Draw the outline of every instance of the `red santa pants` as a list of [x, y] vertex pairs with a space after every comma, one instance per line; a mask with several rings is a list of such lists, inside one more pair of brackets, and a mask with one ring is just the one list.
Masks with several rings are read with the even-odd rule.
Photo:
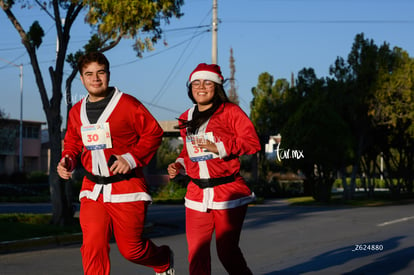
[[106, 275], [110, 274], [110, 260], [109, 255], [110, 247], [109, 243], [113, 233], [116, 240], [120, 253], [128, 260], [134, 263], [139, 264], [153, 268], [155, 272], [164, 272], [169, 266], [170, 249], [166, 246], [159, 247], [149, 240], [142, 238], [144, 227], [148, 203], [143, 201], [122, 203], [104, 203], [101, 194], [97, 201], [91, 200], [85, 198], [81, 199], [80, 222], [83, 234], [83, 242], [81, 250], [84, 274], [89, 275]]
[[210, 246], [212, 235], [215, 229], [217, 253], [220, 260], [226, 270], [230, 275], [234, 274], [241, 275], [248, 275], [252, 274], [239, 247], [240, 234], [247, 209], [247, 204], [236, 208], [221, 210], [210, 210], [207, 212], [201, 212], [186, 208], [186, 232], [189, 254], [189, 270], [191, 275], [211, 275], [211, 261]]

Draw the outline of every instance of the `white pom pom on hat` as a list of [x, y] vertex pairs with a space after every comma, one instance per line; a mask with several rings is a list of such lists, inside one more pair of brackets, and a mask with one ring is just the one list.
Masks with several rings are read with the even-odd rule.
[[221, 72], [220, 66], [213, 64], [200, 63], [190, 75], [189, 79], [190, 83], [198, 79], [209, 80], [219, 84], [222, 84], [224, 79]]

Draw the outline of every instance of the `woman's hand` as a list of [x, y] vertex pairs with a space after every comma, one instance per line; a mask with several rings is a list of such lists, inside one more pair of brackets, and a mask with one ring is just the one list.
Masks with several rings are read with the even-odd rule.
[[201, 143], [199, 142], [197, 143], [197, 147], [201, 148], [213, 153], [218, 154], [218, 150], [216, 145], [210, 141], [209, 140], [205, 140], [205, 141]]
[[175, 178], [179, 173], [180, 169], [184, 168], [183, 167], [180, 163], [176, 162], [168, 165], [167, 172], [168, 170], [169, 178], [171, 179]]

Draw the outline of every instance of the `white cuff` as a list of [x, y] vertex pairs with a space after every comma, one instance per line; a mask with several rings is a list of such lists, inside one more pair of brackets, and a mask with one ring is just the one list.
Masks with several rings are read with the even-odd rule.
[[122, 156], [128, 163], [131, 169], [131, 170], [137, 167], [137, 165], [133, 157], [130, 153], [125, 153], [127, 154], [123, 154]]
[[228, 155], [225, 149], [223, 142], [222, 142], [215, 143], [216, 146], [218, 150], [218, 154], [221, 159], [228, 156]]
[[[181, 169], [185, 171], [180, 171], [181, 174], [186, 174], [185, 169], [184, 159], [182, 158], [178, 158], [176, 161], [176, 163], [182, 164], [180, 165], [184, 168]], [[185, 173], [182, 173], [183, 172]]]

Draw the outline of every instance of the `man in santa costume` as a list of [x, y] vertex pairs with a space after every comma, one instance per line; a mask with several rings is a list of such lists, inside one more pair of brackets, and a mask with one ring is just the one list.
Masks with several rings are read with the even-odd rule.
[[256, 198], [240, 174], [240, 164], [239, 157], [248, 154], [253, 154], [260, 150], [261, 146], [253, 124], [239, 106], [229, 102], [223, 87], [223, 78], [219, 65], [200, 63], [190, 75], [188, 89], [188, 95], [195, 105], [182, 114], [179, 119], [179, 126], [181, 135], [184, 141], [183, 149], [176, 161], [168, 166], [168, 171], [170, 178], [174, 178], [180, 173], [186, 173], [191, 180], [188, 185], [185, 198], [186, 214], [186, 231], [189, 253], [189, 267], [191, 275], [211, 275], [211, 264], [210, 245], [213, 234], [215, 232], [217, 252], [221, 262], [229, 274], [246, 275], [252, 274], [239, 247], [240, 235], [248, 204]]
[[81, 57], [77, 63], [81, 80], [89, 95], [73, 106], [69, 114], [62, 158], [57, 167], [58, 175], [65, 180], [70, 177], [79, 155], [86, 172], [79, 197], [81, 203], [80, 210], [80, 222], [83, 234], [83, 242], [81, 250], [84, 274], [90, 275], [99, 274], [110, 274], [109, 242], [113, 234], [121, 254], [131, 262], [153, 268], [156, 274], [174, 274], [172, 252], [168, 246], [157, 246], [150, 240], [142, 237], [148, 205], [151, 200], [142, 170], [151, 160], [161, 142], [163, 131], [157, 122], [140, 101], [130, 95], [123, 93], [115, 87], [109, 87], [110, 72], [108, 59], [102, 53], [90, 53]]

